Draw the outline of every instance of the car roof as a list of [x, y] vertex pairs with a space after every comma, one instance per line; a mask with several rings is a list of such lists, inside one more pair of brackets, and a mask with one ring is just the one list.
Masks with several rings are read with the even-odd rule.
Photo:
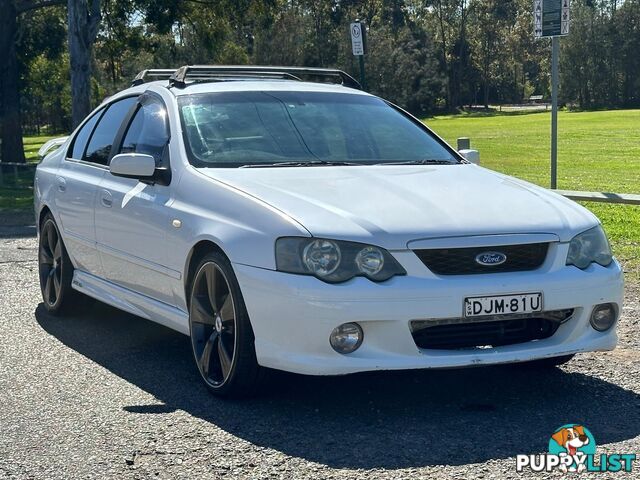
[[158, 80], [137, 85], [121, 91], [106, 99], [103, 103], [134, 94], [139, 94], [162, 87], [168, 89], [175, 97], [186, 95], [220, 92], [259, 91], [284, 91], [307, 92], [344, 93], [348, 94], [372, 96], [365, 92], [338, 84], [306, 82], [291, 80], [236, 80], [197, 82], [190, 84], [183, 88], [170, 87], [166, 80]]

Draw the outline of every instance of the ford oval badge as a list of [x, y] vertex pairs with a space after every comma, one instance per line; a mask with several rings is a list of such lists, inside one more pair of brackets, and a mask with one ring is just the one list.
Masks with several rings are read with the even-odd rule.
[[476, 263], [483, 266], [495, 266], [500, 265], [506, 262], [507, 258], [505, 254], [498, 252], [490, 252], [483, 252], [477, 255], [475, 258]]

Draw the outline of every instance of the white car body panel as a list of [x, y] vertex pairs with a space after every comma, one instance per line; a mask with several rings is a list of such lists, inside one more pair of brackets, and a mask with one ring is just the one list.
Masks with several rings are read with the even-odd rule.
[[97, 244], [103, 266], [104, 278], [126, 288], [131, 289], [166, 303], [172, 303], [174, 299], [170, 279], [181, 279], [181, 270], [172, 270], [166, 266], [168, 254], [166, 239], [170, 215], [171, 193], [169, 187], [158, 185], [148, 185], [133, 179], [117, 177], [107, 174], [99, 184], [95, 208], [95, 227]]
[[[594, 304], [609, 302], [622, 306], [623, 278], [617, 261], [606, 267], [592, 265], [585, 270], [565, 265], [569, 240], [600, 222], [584, 207], [542, 188], [471, 164], [288, 168], [194, 168], [188, 161], [175, 97], [179, 95], [217, 91], [282, 90], [368, 94], [340, 86], [299, 82], [241, 81], [197, 84], [181, 90], [165, 88], [166, 82], [153, 82], [133, 87], [109, 98], [108, 103], [134, 93], [155, 92], [166, 105], [171, 134], [169, 145], [172, 178], [169, 186], [151, 185], [110, 175], [107, 168], [64, 159], [75, 131], [62, 146], [44, 158], [37, 171], [35, 183], [35, 207], [37, 216], [47, 209], [53, 214], [75, 268], [73, 288], [121, 309], [189, 334], [185, 283], [193, 250], [201, 242], [212, 242], [229, 257], [236, 273], [254, 330], [257, 361], [264, 366], [308, 374], [340, 374], [379, 369], [434, 368], [523, 361], [585, 351], [610, 350], [616, 345], [615, 328], [599, 333], [590, 326], [589, 317]], [[545, 310], [575, 308], [574, 314], [550, 339], [486, 349], [428, 350], [417, 348], [408, 326], [411, 320], [460, 317], [465, 296], [542, 292]], [[275, 240], [288, 236], [316, 237], [363, 242], [387, 248], [408, 274], [378, 284], [361, 277], [333, 286], [314, 277], [276, 272]], [[550, 247], [545, 263], [535, 271], [442, 277], [430, 272], [411, 249], [505, 246], [549, 241]], [[359, 322], [365, 332], [362, 347], [350, 355], [337, 354], [328, 344], [331, 330], [345, 322]]]
[[279, 168], [266, 173], [260, 169], [202, 169], [204, 173], [268, 202], [302, 223], [314, 236], [372, 243], [390, 249], [405, 249], [410, 241], [423, 238], [456, 237], [466, 235], [537, 233], [554, 233], [563, 241], [569, 241], [577, 231], [584, 231], [598, 222], [590, 212], [571, 201], [537, 186], [470, 164], [460, 165], [410, 166], [369, 166], [306, 168]]
[[189, 336], [188, 316], [185, 311], [145, 296], [132, 290], [120, 286], [82, 271], [76, 270], [72, 282], [73, 288], [89, 296], [127, 312], [158, 323]]
[[[408, 276], [391, 279], [383, 286], [359, 277], [339, 286], [319, 284], [313, 278], [299, 276], [294, 283], [283, 273], [243, 266], [235, 266], [256, 333], [256, 351], [264, 366], [307, 374], [344, 374], [370, 370], [459, 367], [485, 364], [519, 362], [540, 358], [582, 352], [614, 349], [617, 341], [615, 328], [603, 333], [595, 331], [588, 322], [593, 305], [606, 301], [622, 304], [622, 281], [617, 263], [607, 267], [592, 266], [585, 272], [575, 269], [567, 269], [559, 259], [567, 250], [565, 246], [558, 246], [554, 261], [547, 262], [538, 273], [526, 272], [496, 274], [491, 282], [478, 280], [477, 275], [461, 276], [455, 280], [445, 280], [424, 272], [425, 268], [413, 253], [393, 254], [407, 269]], [[562, 325], [552, 337], [527, 343], [489, 348], [472, 348], [456, 350], [430, 350], [418, 348], [412, 338], [409, 327], [409, 321], [436, 318], [446, 319], [461, 317], [464, 297], [516, 293], [543, 292], [545, 311], [576, 307], [573, 318]], [[358, 322], [363, 329], [365, 341], [358, 350], [347, 356], [336, 354], [329, 345], [328, 339], [332, 329], [346, 321]], [[293, 319], [290, 323], [270, 321], [277, 316]], [[274, 295], [287, 301], [273, 302]], [[287, 349], [287, 356], [280, 354], [283, 347]]]

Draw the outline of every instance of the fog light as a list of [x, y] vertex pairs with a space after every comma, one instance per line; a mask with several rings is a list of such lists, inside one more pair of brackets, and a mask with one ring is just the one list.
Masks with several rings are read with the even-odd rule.
[[330, 344], [335, 351], [342, 354], [347, 354], [352, 352], [359, 348], [362, 343], [363, 337], [363, 332], [360, 326], [356, 323], [345, 323], [335, 328], [330, 335]]
[[593, 310], [590, 321], [593, 328], [599, 331], [605, 331], [611, 328], [615, 322], [617, 309], [615, 305], [611, 303], [602, 304], [596, 305]]

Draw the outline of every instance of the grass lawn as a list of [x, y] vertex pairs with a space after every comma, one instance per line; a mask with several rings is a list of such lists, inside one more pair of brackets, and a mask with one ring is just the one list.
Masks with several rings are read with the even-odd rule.
[[[33, 169], [19, 168], [17, 179], [14, 173], [13, 167], [5, 167], [6, 169], [3, 175], [3, 184], [0, 188], [0, 212], [4, 211], [22, 211], [32, 209], [33, 203], [33, 193], [32, 189], [33, 179]], [[36, 163], [38, 159], [37, 151], [43, 144], [55, 136], [29, 136], [23, 138], [26, 159], [28, 163]]]
[[33, 192], [31, 188], [18, 188], [3, 186], [0, 189], [0, 214], [3, 211], [12, 211], [17, 210], [21, 211], [33, 208]]
[[25, 155], [27, 162], [38, 162], [39, 158], [37, 153], [40, 147], [48, 140], [62, 136], [63, 135], [56, 135], [54, 136], [28, 136], [23, 138], [24, 147]]
[[[593, 112], [560, 112], [558, 122], [558, 188], [576, 190], [640, 194], [640, 110], [618, 110]], [[482, 165], [532, 182], [548, 188], [550, 180], [550, 112], [492, 115], [480, 114], [467, 114], [427, 118], [423, 121], [437, 133], [454, 146], [458, 137], [470, 137], [472, 148], [479, 150]], [[603, 204], [584, 202], [601, 220], [612, 242], [615, 253], [632, 277], [640, 278], [640, 206]]]

